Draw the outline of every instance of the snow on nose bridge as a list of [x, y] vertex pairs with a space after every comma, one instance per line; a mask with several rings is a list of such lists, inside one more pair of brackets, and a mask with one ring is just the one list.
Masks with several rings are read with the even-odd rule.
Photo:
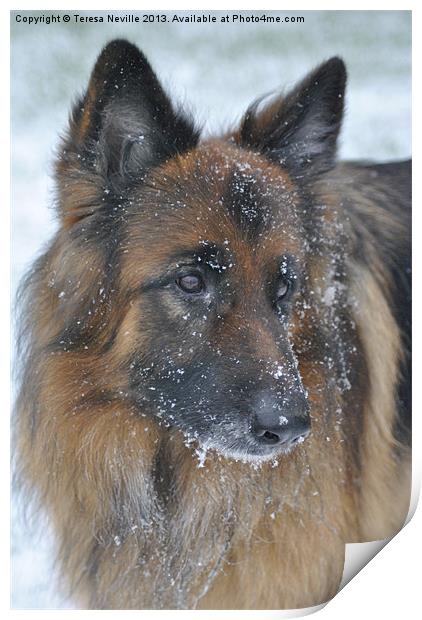
[[273, 329], [273, 323], [266, 317], [253, 316], [253, 318], [245, 314], [244, 308], [239, 307], [222, 320], [218, 348], [219, 354], [233, 374], [237, 377], [247, 376], [274, 389], [280, 388], [283, 382], [290, 385], [297, 384], [298, 376], [297, 363], [292, 353], [291, 346], [286, 336], [282, 335], [279, 330]]

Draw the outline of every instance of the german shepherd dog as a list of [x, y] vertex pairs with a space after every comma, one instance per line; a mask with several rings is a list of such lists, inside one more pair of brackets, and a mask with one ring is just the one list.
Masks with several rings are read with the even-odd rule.
[[343, 115], [346, 72], [342, 59], [332, 58], [318, 67], [289, 93], [252, 104], [237, 128], [218, 138], [200, 140], [199, 131], [188, 115], [171, 103], [144, 55], [128, 41], [116, 40], [107, 45], [97, 60], [86, 93], [73, 107], [69, 130], [61, 145], [56, 164], [59, 230], [22, 284], [21, 378], [16, 427], [17, 473], [25, 492], [49, 515], [57, 537], [58, 556], [64, 583], [79, 607], [123, 609], [157, 608], [254, 609], [300, 608], [320, 604], [335, 595], [342, 577], [345, 543], [381, 539], [397, 532], [407, 516], [410, 480], [410, 161], [383, 164], [336, 163], [336, 143]]

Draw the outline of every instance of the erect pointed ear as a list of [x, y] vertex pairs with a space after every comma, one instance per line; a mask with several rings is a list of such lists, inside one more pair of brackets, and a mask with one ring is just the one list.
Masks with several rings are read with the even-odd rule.
[[252, 105], [244, 117], [239, 131], [234, 138], [241, 145], [261, 152], [271, 159], [286, 167], [294, 174], [304, 177], [322, 172], [333, 166], [336, 152], [336, 144], [344, 109], [344, 96], [346, 81], [346, 68], [341, 58], [333, 57], [310, 73], [300, 84], [284, 97], [278, 97], [263, 109], [259, 110], [259, 102]]
[[194, 147], [198, 139], [198, 132], [184, 114], [174, 109], [147, 60], [137, 47], [124, 40], [114, 40], [103, 49], [95, 65], [86, 92], [73, 108], [68, 134], [63, 143], [57, 166], [59, 184], [67, 170], [73, 178], [76, 170], [93, 172], [104, 186], [119, 190], [133, 179], [139, 179], [150, 167], [158, 164], [170, 157]]

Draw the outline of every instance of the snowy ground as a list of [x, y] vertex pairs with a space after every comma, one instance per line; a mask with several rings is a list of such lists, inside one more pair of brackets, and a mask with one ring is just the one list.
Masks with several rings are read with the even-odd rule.
[[[12, 279], [13, 291], [23, 272], [55, 229], [54, 215], [51, 208], [53, 184], [49, 175], [59, 132], [64, 129], [71, 99], [83, 89], [100, 48], [111, 38], [125, 37], [141, 47], [169, 90], [180, 100], [188, 102], [207, 131], [219, 130], [240, 116], [250, 102], [260, 94], [291, 85], [317, 63], [333, 55], [343, 56], [349, 71], [347, 110], [340, 151], [341, 157], [384, 160], [409, 157], [411, 150], [410, 116], [411, 94], [411, 73], [410, 12], [297, 12], [293, 15], [305, 15], [305, 24], [138, 24], [128, 25], [96, 24], [62, 24], [29, 26], [12, 22]], [[54, 586], [52, 563], [51, 543], [45, 529], [30, 527], [23, 522], [20, 509], [15, 499], [12, 533], [12, 606], [16, 608], [62, 608], [68, 606]]]

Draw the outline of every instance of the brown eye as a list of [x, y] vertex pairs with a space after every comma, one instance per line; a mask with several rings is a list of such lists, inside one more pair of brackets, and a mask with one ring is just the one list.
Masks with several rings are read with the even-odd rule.
[[176, 280], [176, 282], [180, 289], [187, 293], [193, 294], [197, 294], [201, 292], [205, 289], [205, 285], [203, 280], [201, 276], [197, 274], [190, 274], [181, 277]]
[[277, 290], [277, 302], [280, 302], [284, 300], [288, 293], [290, 289], [290, 284], [288, 280], [284, 280], [279, 283]]

